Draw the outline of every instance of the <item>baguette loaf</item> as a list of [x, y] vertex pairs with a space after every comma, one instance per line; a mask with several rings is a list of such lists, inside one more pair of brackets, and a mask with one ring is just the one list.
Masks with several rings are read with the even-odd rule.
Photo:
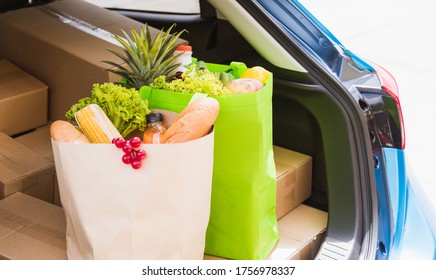
[[74, 125], [69, 122], [61, 120], [55, 120], [50, 126], [50, 134], [53, 139], [57, 141], [67, 142], [82, 143], [89, 143], [89, 142], [84, 134], [77, 129]]
[[189, 104], [177, 117], [174, 122], [167, 130], [163, 136], [162, 143], [180, 143], [196, 139], [204, 136], [208, 134], [216, 119], [219, 113], [219, 103], [216, 99], [209, 97], [203, 97], [205, 98], [198, 99]]

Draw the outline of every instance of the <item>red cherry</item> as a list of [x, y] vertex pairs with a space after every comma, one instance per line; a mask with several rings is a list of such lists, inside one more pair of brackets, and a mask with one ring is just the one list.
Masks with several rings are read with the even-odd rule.
[[127, 141], [120, 137], [118, 138], [116, 138], [113, 140], [115, 145], [116, 145], [117, 148], [122, 148], [125, 144], [126, 142]]
[[130, 154], [131, 153], [133, 149], [130, 143], [127, 142], [122, 148], [122, 149], [126, 154]]
[[138, 169], [141, 168], [142, 164], [141, 160], [137, 159], [139, 158], [134, 158], [133, 160], [132, 158], [131, 165], [134, 169]]
[[136, 151], [136, 158], [138, 158], [140, 160], [144, 160], [146, 158], [146, 154], [145, 150], [141, 149], [137, 150]]
[[127, 153], [123, 155], [122, 159], [123, 163], [128, 164], [130, 164], [132, 161], [132, 157], [130, 153]]
[[134, 137], [130, 139], [130, 143], [133, 148], [138, 148], [141, 144], [142, 142], [140, 138], [135, 136], [136, 137]]
[[135, 149], [140, 147], [142, 143], [141, 139], [138, 137], [132, 137], [132, 139], [128, 140], [123, 139], [121, 136], [117, 138], [113, 138], [111, 142], [116, 145], [117, 148], [121, 148], [125, 154], [124, 154], [122, 158], [122, 162], [126, 164], [130, 164], [134, 169], [138, 169], [142, 167], [142, 160], [146, 158], [146, 152], [141, 149]]

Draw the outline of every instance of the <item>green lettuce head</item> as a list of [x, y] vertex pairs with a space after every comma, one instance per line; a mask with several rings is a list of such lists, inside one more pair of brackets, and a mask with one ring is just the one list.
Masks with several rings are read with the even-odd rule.
[[75, 120], [74, 113], [89, 104], [95, 104], [99, 105], [120, 133], [124, 138], [135, 130], [144, 131], [146, 124], [146, 117], [150, 112], [148, 105], [148, 101], [140, 98], [138, 90], [131, 88], [127, 88], [121, 85], [110, 83], [105, 83], [101, 84], [94, 84], [90, 97], [81, 98], [76, 104], [73, 104], [69, 111], [66, 112], [66, 119]]

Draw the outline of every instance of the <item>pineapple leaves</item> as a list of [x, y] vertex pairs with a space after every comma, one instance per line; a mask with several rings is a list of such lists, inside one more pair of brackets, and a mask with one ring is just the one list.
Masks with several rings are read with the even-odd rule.
[[113, 35], [116, 40], [120, 43], [124, 53], [109, 49], [108, 50], [122, 61], [122, 64], [111, 61], [102, 61], [112, 67], [107, 70], [123, 78], [126, 85], [138, 89], [142, 86], [151, 84], [155, 78], [163, 75], [170, 78], [171, 73], [181, 64], [175, 62], [179, 55], [173, 55], [175, 49], [185, 43], [179, 38], [187, 30], [182, 30], [176, 33], [170, 33], [176, 24], [171, 25], [165, 32], [163, 28], [153, 37], [151, 33], [148, 24], [144, 25], [139, 32], [132, 28], [129, 35], [126, 31], [120, 30], [123, 36]]

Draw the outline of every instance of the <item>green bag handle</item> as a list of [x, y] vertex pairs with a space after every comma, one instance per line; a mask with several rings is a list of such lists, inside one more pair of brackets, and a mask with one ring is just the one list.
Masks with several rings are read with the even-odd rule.
[[245, 63], [241, 62], [232, 62], [230, 63], [231, 73], [236, 77], [240, 77], [247, 69], [247, 67]]
[[142, 86], [140, 90], [139, 89], [139, 94], [142, 100], [148, 100], [150, 97], [152, 93], [152, 87], [148, 86]]

